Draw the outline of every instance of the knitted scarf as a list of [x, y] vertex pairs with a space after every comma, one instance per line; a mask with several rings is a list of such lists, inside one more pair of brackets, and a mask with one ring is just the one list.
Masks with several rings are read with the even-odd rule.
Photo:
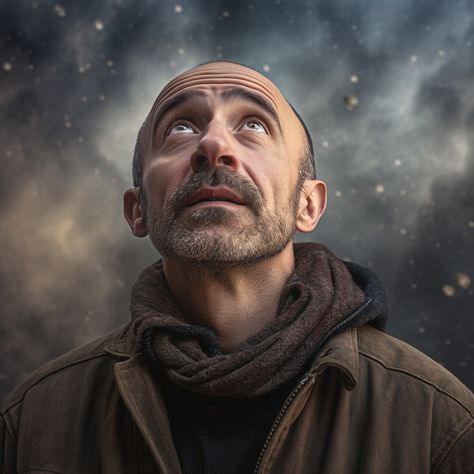
[[367, 323], [364, 317], [358, 318], [358, 309], [367, 302], [364, 293], [354, 282], [344, 263], [323, 245], [312, 243], [294, 244], [295, 260], [295, 270], [287, 282], [282, 293], [276, 318], [270, 325], [227, 354], [222, 351], [214, 332], [205, 327], [189, 324], [172, 295], [166, 281], [161, 260], [155, 263], [142, 272], [133, 288], [131, 306], [134, 331], [142, 351], [177, 385], [187, 390], [206, 395], [233, 398], [255, 397], [272, 391], [303, 371], [327, 337], [347, 326], [346, 319], [350, 316], [350, 326]]

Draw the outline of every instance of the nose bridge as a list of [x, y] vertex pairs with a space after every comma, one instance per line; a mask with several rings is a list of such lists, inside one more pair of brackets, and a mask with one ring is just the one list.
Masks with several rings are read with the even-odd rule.
[[235, 171], [238, 167], [238, 161], [232, 142], [232, 137], [222, 117], [215, 115], [209, 122], [203, 135], [200, 140], [197, 148], [191, 157], [191, 166], [195, 172], [204, 166], [216, 167], [219, 166], [227, 166]]

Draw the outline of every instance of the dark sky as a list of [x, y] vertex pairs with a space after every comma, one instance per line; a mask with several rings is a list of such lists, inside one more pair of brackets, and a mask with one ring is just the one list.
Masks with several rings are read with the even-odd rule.
[[444, 365], [473, 390], [474, 326], [473, 322], [474, 232], [474, 7], [472, 1], [442, 0], [257, 1], [252, 2], [120, 0], [71, 2], [2, 0], [0, 7], [1, 36], [0, 49], [1, 152], [1, 249], [0, 400], [25, 375], [52, 358], [127, 321], [130, 289], [140, 270], [158, 257], [148, 240], [133, 239], [122, 216], [122, 193], [131, 183], [131, 159], [136, 134], [157, 93], [173, 76], [200, 62], [221, 58], [247, 63], [272, 79], [305, 119], [315, 142], [319, 176], [329, 184], [328, 210], [316, 230], [305, 239], [323, 242], [339, 255], [372, 268], [385, 282], [391, 312], [387, 332], [412, 344]]

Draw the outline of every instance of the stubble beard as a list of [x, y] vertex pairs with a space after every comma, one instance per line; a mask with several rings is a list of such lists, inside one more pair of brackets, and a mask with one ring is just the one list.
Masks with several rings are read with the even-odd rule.
[[[225, 267], [253, 264], [270, 258], [282, 252], [292, 239], [296, 231], [296, 217], [299, 195], [302, 185], [300, 180], [288, 204], [277, 209], [273, 212], [267, 211], [257, 187], [241, 176], [222, 168], [196, 174], [173, 192], [161, 210], [157, 211], [150, 205], [146, 204], [147, 227], [151, 241], [161, 255], [179, 263], [211, 270], [221, 270]], [[217, 206], [197, 209], [193, 211], [185, 209], [183, 203], [191, 194], [204, 185], [215, 186], [224, 185], [238, 192], [243, 198], [246, 204], [246, 208], [238, 209]]]

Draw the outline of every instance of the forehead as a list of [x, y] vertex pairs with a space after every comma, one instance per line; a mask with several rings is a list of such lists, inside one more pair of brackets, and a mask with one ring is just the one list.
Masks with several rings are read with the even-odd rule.
[[273, 104], [280, 114], [288, 113], [289, 106], [278, 88], [267, 78], [256, 71], [246, 67], [236, 64], [224, 63], [212, 63], [196, 67], [181, 74], [168, 83], [163, 89], [156, 100], [153, 108], [157, 109], [161, 104], [174, 95], [185, 90], [191, 89], [204, 88], [241, 87], [249, 89], [262, 95]]

